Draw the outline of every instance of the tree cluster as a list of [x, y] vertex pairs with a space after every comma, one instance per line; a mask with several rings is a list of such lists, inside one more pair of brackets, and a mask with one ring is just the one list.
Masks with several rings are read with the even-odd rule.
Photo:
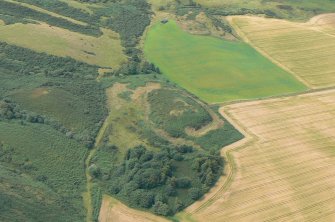
[[[134, 207], [147, 209], [159, 215], [170, 215], [182, 209], [201, 197], [213, 184], [221, 174], [223, 166], [223, 162], [219, 156], [214, 155], [210, 155], [204, 152], [197, 151], [192, 147], [188, 146], [174, 147], [163, 147], [158, 151], [151, 151], [142, 146], [138, 146], [127, 151], [124, 161], [117, 164], [112, 164], [109, 172], [101, 172], [99, 168], [99, 162], [92, 166], [92, 173], [96, 179], [107, 180], [108, 187], [107, 189], [109, 193], [126, 202], [131, 206]], [[189, 172], [188, 174], [180, 175], [178, 165], [183, 163], [183, 170]], [[184, 164], [189, 161], [195, 162], [193, 164]]]

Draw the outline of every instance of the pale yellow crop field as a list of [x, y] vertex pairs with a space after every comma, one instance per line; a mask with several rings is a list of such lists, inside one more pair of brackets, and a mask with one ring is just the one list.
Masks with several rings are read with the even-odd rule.
[[309, 21], [305, 23], [292, 22], [283, 20], [251, 16], [237, 16], [229, 17], [230, 22], [243, 39], [248, 42], [263, 54], [267, 56], [277, 64], [289, 71], [311, 88], [320, 88], [334, 86], [335, 84], [335, 14], [325, 14], [313, 18]]
[[123, 52], [123, 48], [118, 34], [108, 29], [103, 29], [103, 35], [99, 37], [90, 36], [45, 24], [24, 24], [18, 23], [16, 24], [0, 26], [0, 41], [4, 41], [8, 43], [27, 48], [40, 52], [44, 52], [49, 54], [63, 57], [68, 56], [80, 61], [86, 62], [86, 63], [103, 67], [108, 67], [117, 68], [122, 63], [126, 61], [127, 59]]
[[255, 221], [259, 222], [288, 221], [335, 221], [335, 117], [335, 89], [284, 98], [234, 104], [223, 107], [221, 111], [240, 128], [244, 130], [247, 136], [244, 142], [236, 145], [235, 149], [230, 149], [226, 154], [232, 170], [228, 170], [227, 174], [204, 200], [189, 207], [184, 214], [179, 215], [182, 221], [229, 221], [244, 222]]
[[154, 222], [167, 222], [170, 220], [165, 219], [165, 218], [154, 215], [150, 213], [130, 208], [123, 204], [117, 200], [109, 196], [105, 195], [103, 198], [102, 205], [100, 211], [99, 218], [99, 222]]

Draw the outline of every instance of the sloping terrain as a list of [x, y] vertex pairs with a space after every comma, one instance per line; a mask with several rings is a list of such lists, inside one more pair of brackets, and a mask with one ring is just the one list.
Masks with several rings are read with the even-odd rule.
[[249, 138], [229, 153], [234, 158], [233, 165], [233, 179], [231, 185], [212, 194], [210, 199], [195, 206], [191, 206], [187, 211], [196, 221], [334, 221], [335, 193], [333, 175], [334, 177], [335, 155], [334, 149], [335, 139], [335, 126], [334, 116], [335, 104], [335, 90], [331, 90], [285, 98], [236, 104], [223, 107], [222, 111], [235, 120], [238, 125], [245, 130], [246, 134]]
[[291, 22], [284, 20], [247, 16], [237, 16], [230, 17], [230, 21], [244, 40], [248, 42], [265, 55], [267, 56], [280, 66], [289, 71], [311, 88], [319, 88], [333, 86], [335, 85], [335, 60], [333, 59], [335, 52], [335, 14], [327, 14], [312, 18], [309, 22], [303, 23]]

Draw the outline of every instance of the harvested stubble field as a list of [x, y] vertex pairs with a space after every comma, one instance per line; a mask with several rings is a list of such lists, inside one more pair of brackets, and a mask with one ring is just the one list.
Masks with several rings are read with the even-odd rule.
[[334, 58], [335, 50], [335, 14], [327, 14], [318, 16], [305, 23], [291, 22], [286, 20], [272, 19], [250, 16], [234, 16], [229, 18], [231, 23], [245, 41], [247, 41], [262, 53], [267, 56], [279, 65], [295, 75], [310, 88], [321, 88], [335, 85], [335, 62]]
[[169, 220], [159, 216], [157, 216], [148, 212], [146, 212], [138, 210], [128, 207], [117, 200], [109, 196], [105, 195], [103, 198], [102, 204], [99, 217], [99, 221], [102, 222], [107, 222], [111, 221], [116, 222], [134, 222], [132, 221], [141, 222], [168, 222]]
[[320, 92], [284, 98], [235, 104], [226, 106], [222, 110], [242, 128], [246, 130], [247, 140], [244, 144], [238, 146], [227, 154], [233, 159], [232, 172], [233, 179], [229, 187], [224, 180], [220, 180], [222, 188], [215, 188], [207, 199], [188, 208], [186, 218], [192, 217], [196, 221], [309, 221], [335, 221], [335, 183], [333, 179], [335, 170], [335, 90], [329, 90]]

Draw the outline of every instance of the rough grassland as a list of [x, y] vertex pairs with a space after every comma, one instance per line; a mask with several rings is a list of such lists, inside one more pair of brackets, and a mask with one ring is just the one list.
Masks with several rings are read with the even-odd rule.
[[308, 23], [298, 23], [275, 19], [268, 19], [260, 17], [242, 16], [230, 17], [230, 21], [241, 36], [258, 50], [284, 68], [294, 74], [304, 82], [311, 88], [319, 88], [333, 86], [335, 85], [335, 62], [334, 58], [335, 50], [335, 14], [327, 14], [312, 18]]
[[44, 52], [49, 54], [63, 57], [68, 56], [80, 61], [90, 64], [105, 67], [117, 67], [126, 60], [126, 58], [123, 53], [119, 37], [116, 33], [110, 30], [106, 29], [103, 30], [104, 34], [100, 37], [96, 38], [56, 27], [50, 26], [46, 24], [17, 24], [0, 26], [0, 41], [4, 41], [8, 43], [27, 48], [40, 52]]
[[211, 103], [243, 99], [251, 99], [301, 91], [306, 90], [305, 86], [288, 73], [275, 65], [247, 44], [242, 42], [232, 42], [210, 37], [191, 35], [181, 30], [174, 21], [171, 21], [164, 25], [159, 23], [155, 25], [148, 32], [144, 47], [145, 54], [149, 60], [157, 65], [166, 76], [178, 84], [204, 100]]
[[314, 221], [335, 221], [334, 211], [335, 205], [335, 183], [333, 179], [335, 170], [335, 153], [334, 149], [335, 139], [335, 90], [320, 92], [284, 98], [230, 105], [223, 108], [224, 112], [246, 131], [248, 138], [244, 144], [239, 144], [236, 149], [230, 151], [229, 155], [232, 169], [232, 185], [216, 189], [205, 202], [201, 202], [188, 208], [187, 212], [197, 221]]

